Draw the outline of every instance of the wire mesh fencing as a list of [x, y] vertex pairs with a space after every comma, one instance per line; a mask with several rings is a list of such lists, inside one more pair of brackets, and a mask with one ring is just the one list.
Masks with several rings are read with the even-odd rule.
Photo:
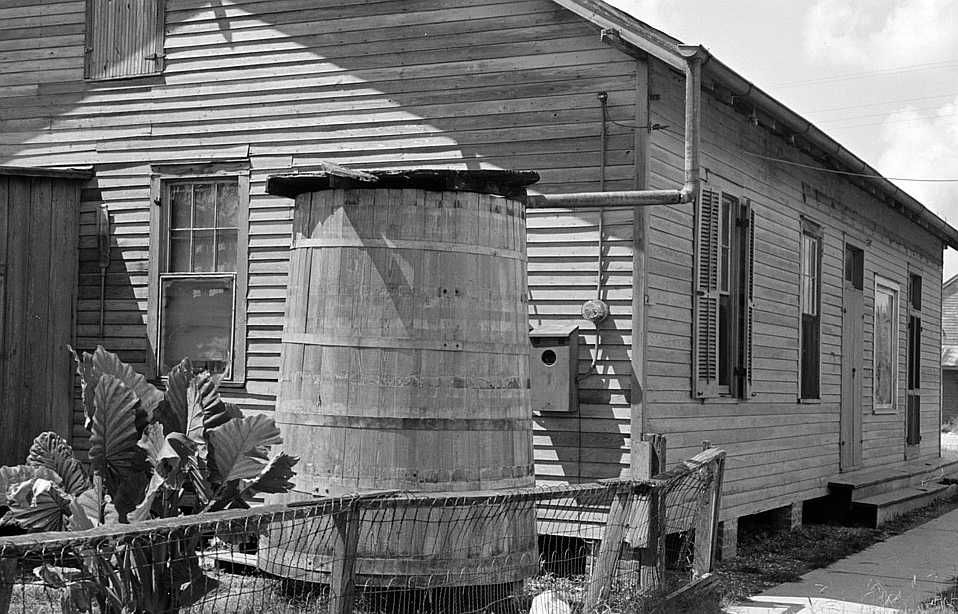
[[31, 534], [0, 538], [0, 614], [185, 612], [262, 614], [312, 612], [344, 613], [497, 612], [641, 612], [659, 608], [669, 599], [709, 579], [712, 565], [724, 456], [721, 450], [709, 450], [648, 482], [616, 480], [588, 484], [521, 489], [500, 493], [417, 494], [377, 493], [100, 527], [83, 532]]

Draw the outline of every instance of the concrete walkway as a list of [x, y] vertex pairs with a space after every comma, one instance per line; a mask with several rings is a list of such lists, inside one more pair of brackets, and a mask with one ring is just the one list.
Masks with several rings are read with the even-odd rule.
[[733, 614], [881, 614], [913, 610], [920, 604], [953, 587], [958, 576], [958, 509], [839, 561], [827, 567], [809, 572], [797, 582], [782, 584], [754, 597], [748, 602], [729, 607], [727, 611]]

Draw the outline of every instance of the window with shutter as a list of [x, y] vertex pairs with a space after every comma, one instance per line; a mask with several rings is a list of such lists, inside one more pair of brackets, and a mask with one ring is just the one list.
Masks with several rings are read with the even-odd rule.
[[104, 80], [160, 74], [163, 70], [164, 48], [165, 0], [87, 0], [86, 23], [86, 50], [85, 77], [92, 80]]
[[800, 250], [800, 386], [799, 395], [801, 399], [820, 399], [820, 360], [821, 348], [820, 340], [821, 274], [822, 246], [823, 234], [819, 226], [807, 220], [803, 220]]
[[700, 398], [718, 396], [719, 348], [719, 278], [720, 194], [707, 188], [703, 188], [698, 204], [696, 219], [696, 237], [697, 241], [695, 257], [694, 335], [695, 345], [693, 355], [694, 362], [695, 394]]
[[906, 445], [915, 446], [921, 442], [920, 423], [921, 388], [922, 310], [922, 276], [911, 272], [909, 275], [907, 371]]
[[694, 396], [702, 399], [721, 396], [747, 398], [751, 393], [752, 359], [751, 336], [752, 308], [753, 216], [750, 204], [727, 192], [704, 187], [696, 209], [696, 225], [693, 350]]

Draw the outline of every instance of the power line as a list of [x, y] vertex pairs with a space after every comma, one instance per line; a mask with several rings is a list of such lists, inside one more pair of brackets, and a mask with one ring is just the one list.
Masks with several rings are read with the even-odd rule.
[[800, 81], [784, 82], [772, 85], [773, 87], [786, 88], [808, 85], [829, 83], [866, 78], [872, 76], [880, 76], [893, 75], [911, 72], [928, 70], [958, 66], [958, 61], [952, 60], [947, 61], [922, 64], [887, 69], [883, 69], [853, 73]]
[[814, 170], [827, 173], [866, 178], [877, 178], [898, 181], [921, 182], [948, 183], [958, 183], [958, 178], [913, 178], [889, 177], [878, 174], [859, 173], [848, 171], [843, 171], [805, 164], [784, 159], [767, 156], [753, 152], [743, 151], [743, 154], [783, 164]]
[[859, 124], [832, 125], [828, 126], [829, 130], [876, 126], [890, 124], [907, 123], [911, 122], [942, 118], [955, 116], [957, 113], [953, 112], [935, 115], [924, 115], [916, 117], [882, 121]]
[[944, 107], [938, 106], [935, 107], [914, 107], [901, 110], [859, 114], [843, 117], [827, 119], [822, 119], [815, 123], [828, 124], [842, 123], [851, 121], [853, 122], [865, 119], [879, 117], [888, 117], [896, 113], [906, 112], [923, 113], [932, 112], [932, 114], [922, 114], [917, 117], [923, 118], [946, 117], [955, 113], [945, 113], [938, 115], [933, 113]]
[[919, 102], [927, 100], [933, 100], [958, 96], [958, 92], [952, 92], [952, 93], [903, 99], [899, 99], [854, 105], [808, 110], [807, 114], [816, 113], [822, 113], [836, 111], [848, 110], [894, 104], [914, 102]]

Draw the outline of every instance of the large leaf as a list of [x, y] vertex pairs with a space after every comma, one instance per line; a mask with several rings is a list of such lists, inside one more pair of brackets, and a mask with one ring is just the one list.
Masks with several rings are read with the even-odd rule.
[[87, 419], [85, 425], [88, 431], [92, 429], [92, 422], [95, 411], [95, 392], [101, 376], [110, 375], [120, 380], [132, 391], [139, 401], [137, 423], [140, 430], [148, 423], [152, 421], [155, 410], [163, 399], [163, 393], [147, 381], [145, 377], [119, 359], [117, 355], [106, 350], [99, 345], [93, 354], [84, 352], [81, 357], [70, 347], [77, 365], [77, 373], [80, 375], [83, 403]]
[[135, 423], [135, 411], [138, 399], [134, 392], [119, 379], [111, 375], [103, 375], [96, 384], [94, 401], [96, 409], [93, 417], [90, 442], [91, 446], [89, 454], [94, 471], [117, 477], [127, 474], [134, 469], [138, 439]]
[[165, 402], [158, 410], [157, 417], [163, 424], [166, 432], [185, 432], [186, 428], [187, 402], [187, 391], [190, 382], [193, 378], [193, 367], [189, 358], [185, 358], [171, 369], [168, 375], [166, 390], [164, 394]]
[[137, 445], [145, 451], [147, 459], [156, 474], [163, 478], [170, 476], [179, 470], [181, 460], [180, 455], [169, 442], [165, 433], [163, 425], [159, 423], [153, 423], [146, 428], [139, 440]]
[[62, 480], [62, 488], [71, 495], [76, 496], [90, 487], [90, 482], [81, 464], [75, 457], [72, 447], [60, 436], [53, 432], [44, 432], [36, 437], [29, 451], [26, 464], [36, 467], [45, 467], [57, 473]]
[[147, 416], [147, 421], [151, 421], [153, 413], [158, 405], [163, 399], [163, 393], [149, 382], [143, 375], [135, 371], [131, 366], [120, 360], [117, 355], [104, 349], [102, 346], [98, 346], [92, 357], [93, 363], [97, 371], [103, 375], [111, 375], [121, 380], [126, 386], [132, 390], [140, 402], [140, 408]]
[[91, 354], [84, 352], [81, 357], [71, 346], [67, 346], [77, 365], [77, 373], [80, 379], [82, 404], [84, 409], [85, 419], [84, 428], [89, 431], [92, 426], [92, 419], [95, 412], [94, 397], [94, 392], [99, 376], [96, 372], [93, 362], [93, 358]]
[[60, 477], [53, 471], [44, 467], [37, 467], [26, 465], [18, 465], [14, 466], [0, 466], [0, 507], [6, 507], [8, 504], [7, 496], [11, 489], [16, 487], [25, 482], [39, 478], [43, 478], [56, 484], [60, 483]]
[[217, 481], [224, 484], [236, 479], [252, 479], [259, 475], [268, 461], [268, 446], [282, 443], [281, 435], [272, 418], [264, 415], [254, 415], [233, 419], [209, 432], [210, 442], [218, 476]]
[[150, 478], [144, 451], [137, 446], [139, 437], [135, 422], [138, 400], [132, 390], [116, 377], [104, 374], [98, 382], [95, 391], [96, 411], [92, 420], [90, 458], [94, 473], [102, 476], [104, 485], [119, 513], [121, 522], [125, 520], [125, 514], [135, 508], [142, 499], [144, 491]]
[[52, 481], [41, 478], [36, 478], [18, 485], [8, 491], [8, 500], [9, 510], [6, 519], [25, 530], [34, 532], [51, 531], [61, 531], [67, 528], [70, 515], [70, 498]]
[[293, 467], [299, 459], [281, 452], [272, 459], [268, 463], [259, 475], [245, 486], [240, 494], [241, 498], [247, 498], [258, 492], [265, 493], [285, 493], [292, 489], [294, 485], [290, 480], [295, 474]]

